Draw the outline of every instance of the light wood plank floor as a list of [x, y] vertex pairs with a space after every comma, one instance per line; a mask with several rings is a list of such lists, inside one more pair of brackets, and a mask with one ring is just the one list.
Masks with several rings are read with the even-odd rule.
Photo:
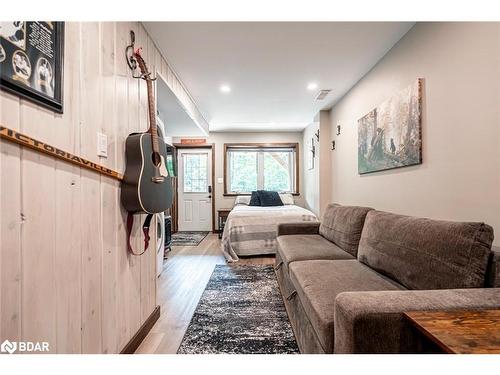
[[[158, 303], [161, 307], [161, 316], [135, 353], [141, 354], [175, 354], [180, 344], [201, 296], [214, 269], [216, 264], [226, 264], [221, 251], [221, 243], [216, 234], [210, 234], [197, 246], [189, 246], [173, 247], [164, 266], [164, 269], [157, 283], [157, 297]], [[274, 256], [241, 258], [238, 264], [274, 264]]]

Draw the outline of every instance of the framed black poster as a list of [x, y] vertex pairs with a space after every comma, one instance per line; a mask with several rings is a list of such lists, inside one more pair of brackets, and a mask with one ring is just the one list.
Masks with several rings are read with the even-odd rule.
[[5, 22], [1, 21], [0, 26], [0, 88], [13, 93], [55, 111], [59, 113], [63, 113], [63, 65], [64, 43], [64, 22], [27, 22], [23, 21]]

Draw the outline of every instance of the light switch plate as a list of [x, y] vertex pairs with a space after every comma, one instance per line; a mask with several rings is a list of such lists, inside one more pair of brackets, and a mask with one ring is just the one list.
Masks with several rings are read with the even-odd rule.
[[97, 154], [98, 156], [107, 158], [108, 157], [107, 148], [107, 137], [105, 134], [101, 133], [97, 133]]
[[218, 178], [217, 180], [218, 184], [223, 184], [223, 178]]

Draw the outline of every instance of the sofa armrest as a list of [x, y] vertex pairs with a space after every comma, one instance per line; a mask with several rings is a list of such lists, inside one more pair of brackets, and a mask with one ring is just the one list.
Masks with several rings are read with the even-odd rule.
[[409, 321], [403, 317], [403, 313], [411, 311], [454, 310], [494, 309], [500, 308], [500, 288], [437, 290], [417, 291], [390, 291], [368, 292], [345, 292], [338, 295], [335, 301], [334, 336], [334, 353], [410, 353], [423, 352], [429, 349], [423, 337], [414, 329]]
[[299, 222], [297, 223], [286, 223], [278, 224], [277, 232], [277, 236], [290, 235], [300, 235], [319, 234], [319, 230], [320, 222]]

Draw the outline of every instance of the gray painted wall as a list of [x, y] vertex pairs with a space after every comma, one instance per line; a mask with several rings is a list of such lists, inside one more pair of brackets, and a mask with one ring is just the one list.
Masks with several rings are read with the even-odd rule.
[[[496, 245], [500, 244], [500, 23], [419, 23], [387, 54], [330, 112], [330, 121], [333, 135], [338, 120], [342, 127], [342, 134], [336, 138], [338, 148], [331, 153], [330, 171], [331, 185], [331, 200], [345, 204], [369, 205], [376, 208], [400, 213], [441, 219], [465, 221], [483, 221], [493, 226], [497, 234]], [[357, 120], [386, 99], [411, 83], [418, 77], [424, 78], [423, 122], [423, 165], [404, 168], [361, 176], [357, 174]]]

